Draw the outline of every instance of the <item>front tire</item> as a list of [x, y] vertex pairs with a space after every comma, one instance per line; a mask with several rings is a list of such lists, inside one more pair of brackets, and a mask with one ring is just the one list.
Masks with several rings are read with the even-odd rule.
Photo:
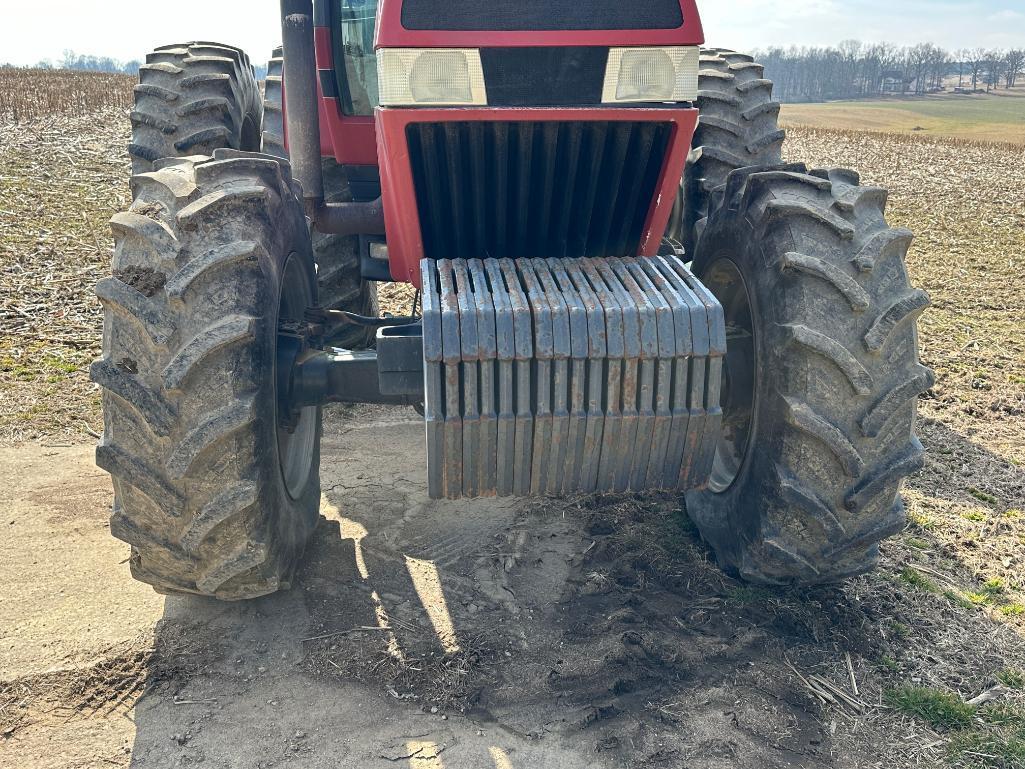
[[97, 293], [105, 309], [104, 354], [91, 368], [92, 379], [103, 387], [105, 427], [96, 462], [112, 475], [115, 495], [110, 533], [130, 544], [132, 575], [162, 592], [194, 593], [229, 600], [257, 597], [285, 586], [316, 522], [319, 506], [320, 409], [305, 409], [293, 434], [281, 431], [277, 417], [276, 363], [279, 324], [302, 321], [305, 309], [316, 305], [316, 286], [306, 219], [287, 165], [265, 156], [218, 150], [213, 156], [163, 160], [156, 171], [132, 177], [134, 204], [111, 221], [116, 241], [111, 276], [98, 284]]
[[779, 166], [773, 169], [746, 169], [730, 174], [722, 199], [698, 243], [693, 271], [723, 304], [727, 326], [727, 356], [724, 368], [723, 428], [709, 488], [686, 495], [687, 510], [723, 566], [749, 581], [778, 585], [827, 583], [870, 570], [878, 561], [880, 541], [903, 530], [907, 520], [898, 491], [903, 478], [921, 466], [923, 450], [914, 432], [918, 396], [933, 385], [932, 373], [918, 361], [916, 318], [929, 305], [925, 292], [910, 287], [904, 260], [913, 235], [909, 231], [889, 228], [884, 218], [885, 189], [859, 186], [857, 173], [838, 170], [808, 172], [804, 166]]

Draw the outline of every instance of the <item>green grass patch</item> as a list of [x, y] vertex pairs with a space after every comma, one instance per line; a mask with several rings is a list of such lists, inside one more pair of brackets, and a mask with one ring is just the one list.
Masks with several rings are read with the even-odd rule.
[[956, 605], [966, 609], [973, 609], [977, 606], [964, 595], [952, 589], [948, 589], [943, 592], [944, 597]]
[[1019, 769], [1025, 765], [1025, 735], [1019, 732], [1009, 734], [991, 733], [976, 731], [955, 736], [947, 749], [950, 757], [958, 760], [959, 765], [971, 769]]
[[934, 531], [937, 527], [937, 523], [932, 517], [927, 514], [915, 511], [913, 511], [908, 514], [909, 521], [911, 525], [925, 531]]
[[1020, 706], [1004, 703], [988, 703], [978, 708], [978, 714], [985, 723], [996, 726], [1008, 726], [1020, 729], [1025, 728], [1025, 711]]
[[999, 683], [1009, 688], [1017, 690], [1025, 690], [1025, 671], [1012, 668], [1007, 668], [996, 673], [995, 677]]
[[976, 511], [970, 511], [962, 514], [961, 513], [961, 517], [967, 520], [974, 522], [984, 522], [989, 518], [986, 514]]
[[863, 130], [960, 137], [973, 140], [1025, 143], [1025, 93], [1020, 88], [1010, 92], [1002, 90], [991, 94], [965, 95], [948, 94], [860, 101], [841, 101], [822, 104], [803, 104], [785, 105], [782, 114], [783, 125], [799, 125], [838, 130]]
[[902, 640], [907, 639], [911, 634], [911, 628], [906, 624], [896, 621], [890, 621], [887, 625], [892, 635], [896, 638]]
[[905, 540], [906, 544], [910, 547], [917, 550], [928, 550], [932, 549], [931, 543], [926, 540], [916, 537], [907, 537]]
[[984, 583], [982, 587], [982, 592], [989, 596], [994, 597], [1001, 595], [1005, 592], [1005, 585], [1003, 580], [999, 578], [991, 578]]
[[39, 349], [31, 348], [18, 358], [7, 355], [0, 358], [0, 375], [6, 375], [20, 382], [45, 382], [53, 385], [62, 382], [70, 375], [80, 372], [88, 363], [88, 355], [80, 352], [73, 353], [78, 359], [70, 359], [51, 354], [39, 354]]
[[1018, 603], [1012, 603], [1000, 607], [1000, 613], [1007, 617], [1017, 617], [1025, 615], [1025, 605]]
[[896, 659], [888, 655], [884, 655], [877, 660], [877, 664], [879, 668], [887, 672], [894, 673], [899, 672], [900, 666]]
[[886, 704], [898, 711], [921, 719], [933, 728], [946, 731], [971, 728], [976, 711], [974, 707], [965, 703], [957, 695], [933, 688], [917, 686], [904, 686], [885, 690], [884, 697]]
[[909, 586], [921, 592], [938, 593], [939, 589], [935, 583], [919, 571], [911, 567], [905, 567], [899, 574], [899, 578]]
[[998, 499], [993, 495], [978, 489], [974, 487], [970, 487], [967, 492], [973, 497], [980, 501], [990, 504], [998, 504]]
[[[947, 750], [949, 759], [958, 766], [974, 769], [1022, 769], [1025, 765], [1025, 709], [1018, 705], [1001, 702], [989, 703], [976, 707], [965, 702], [956, 694], [939, 689], [919, 686], [903, 686], [884, 690], [884, 702], [899, 712], [919, 719], [935, 730], [951, 734]], [[997, 674], [997, 679], [1011, 688], [1025, 688], [1025, 675], [1022, 671], [1007, 669]]]
[[48, 369], [65, 373], [73, 373], [79, 370], [80, 366], [76, 363], [53, 355], [45, 355], [42, 360], [43, 367]]
[[989, 703], [978, 708], [977, 715], [983, 723], [975, 728], [954, 735], [948, 747], [948, 755], [962, 766], [983, 769], [1020, 769], [1025, 766], [1025, 711], [1021, 706], [1004, 703]]

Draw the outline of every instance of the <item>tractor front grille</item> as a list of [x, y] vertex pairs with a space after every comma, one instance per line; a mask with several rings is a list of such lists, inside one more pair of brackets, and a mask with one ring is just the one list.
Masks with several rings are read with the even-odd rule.
[[671, 123], [644, 121], [563, 122], [559, 121], [528, 122], [466, 121], [409, 124], [407, 136], [425, 255], [428, 259], [488, 257], [494, 258], [635, 256], [666, 156], [672, 129]]

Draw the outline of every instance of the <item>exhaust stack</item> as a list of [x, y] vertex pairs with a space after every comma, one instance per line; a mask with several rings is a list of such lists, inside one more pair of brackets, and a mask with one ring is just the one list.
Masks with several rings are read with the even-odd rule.
[[320, 102], [317, 84], [313, 4], [312, 0], [281, 0], [283, 54], [286, 77], [284, 90], [286, 122], [286, 136], [293, 176], [301, 182], [306, 210], [316, 231], [341, 235], [364, 234], [384, 234], [384, 220], [381, 199], [365, 202], [325, 203], [322, 166], [319, 110]]

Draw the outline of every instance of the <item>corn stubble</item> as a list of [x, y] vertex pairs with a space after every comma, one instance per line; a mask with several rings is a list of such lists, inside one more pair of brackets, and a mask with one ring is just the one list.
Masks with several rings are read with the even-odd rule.
[[94, 72], [0, 67], [0, 123], [12, 122], [16, 123], [42, 118], [76, 114], [109, 108], [130, 109], [136, 79], [130, 75]]

